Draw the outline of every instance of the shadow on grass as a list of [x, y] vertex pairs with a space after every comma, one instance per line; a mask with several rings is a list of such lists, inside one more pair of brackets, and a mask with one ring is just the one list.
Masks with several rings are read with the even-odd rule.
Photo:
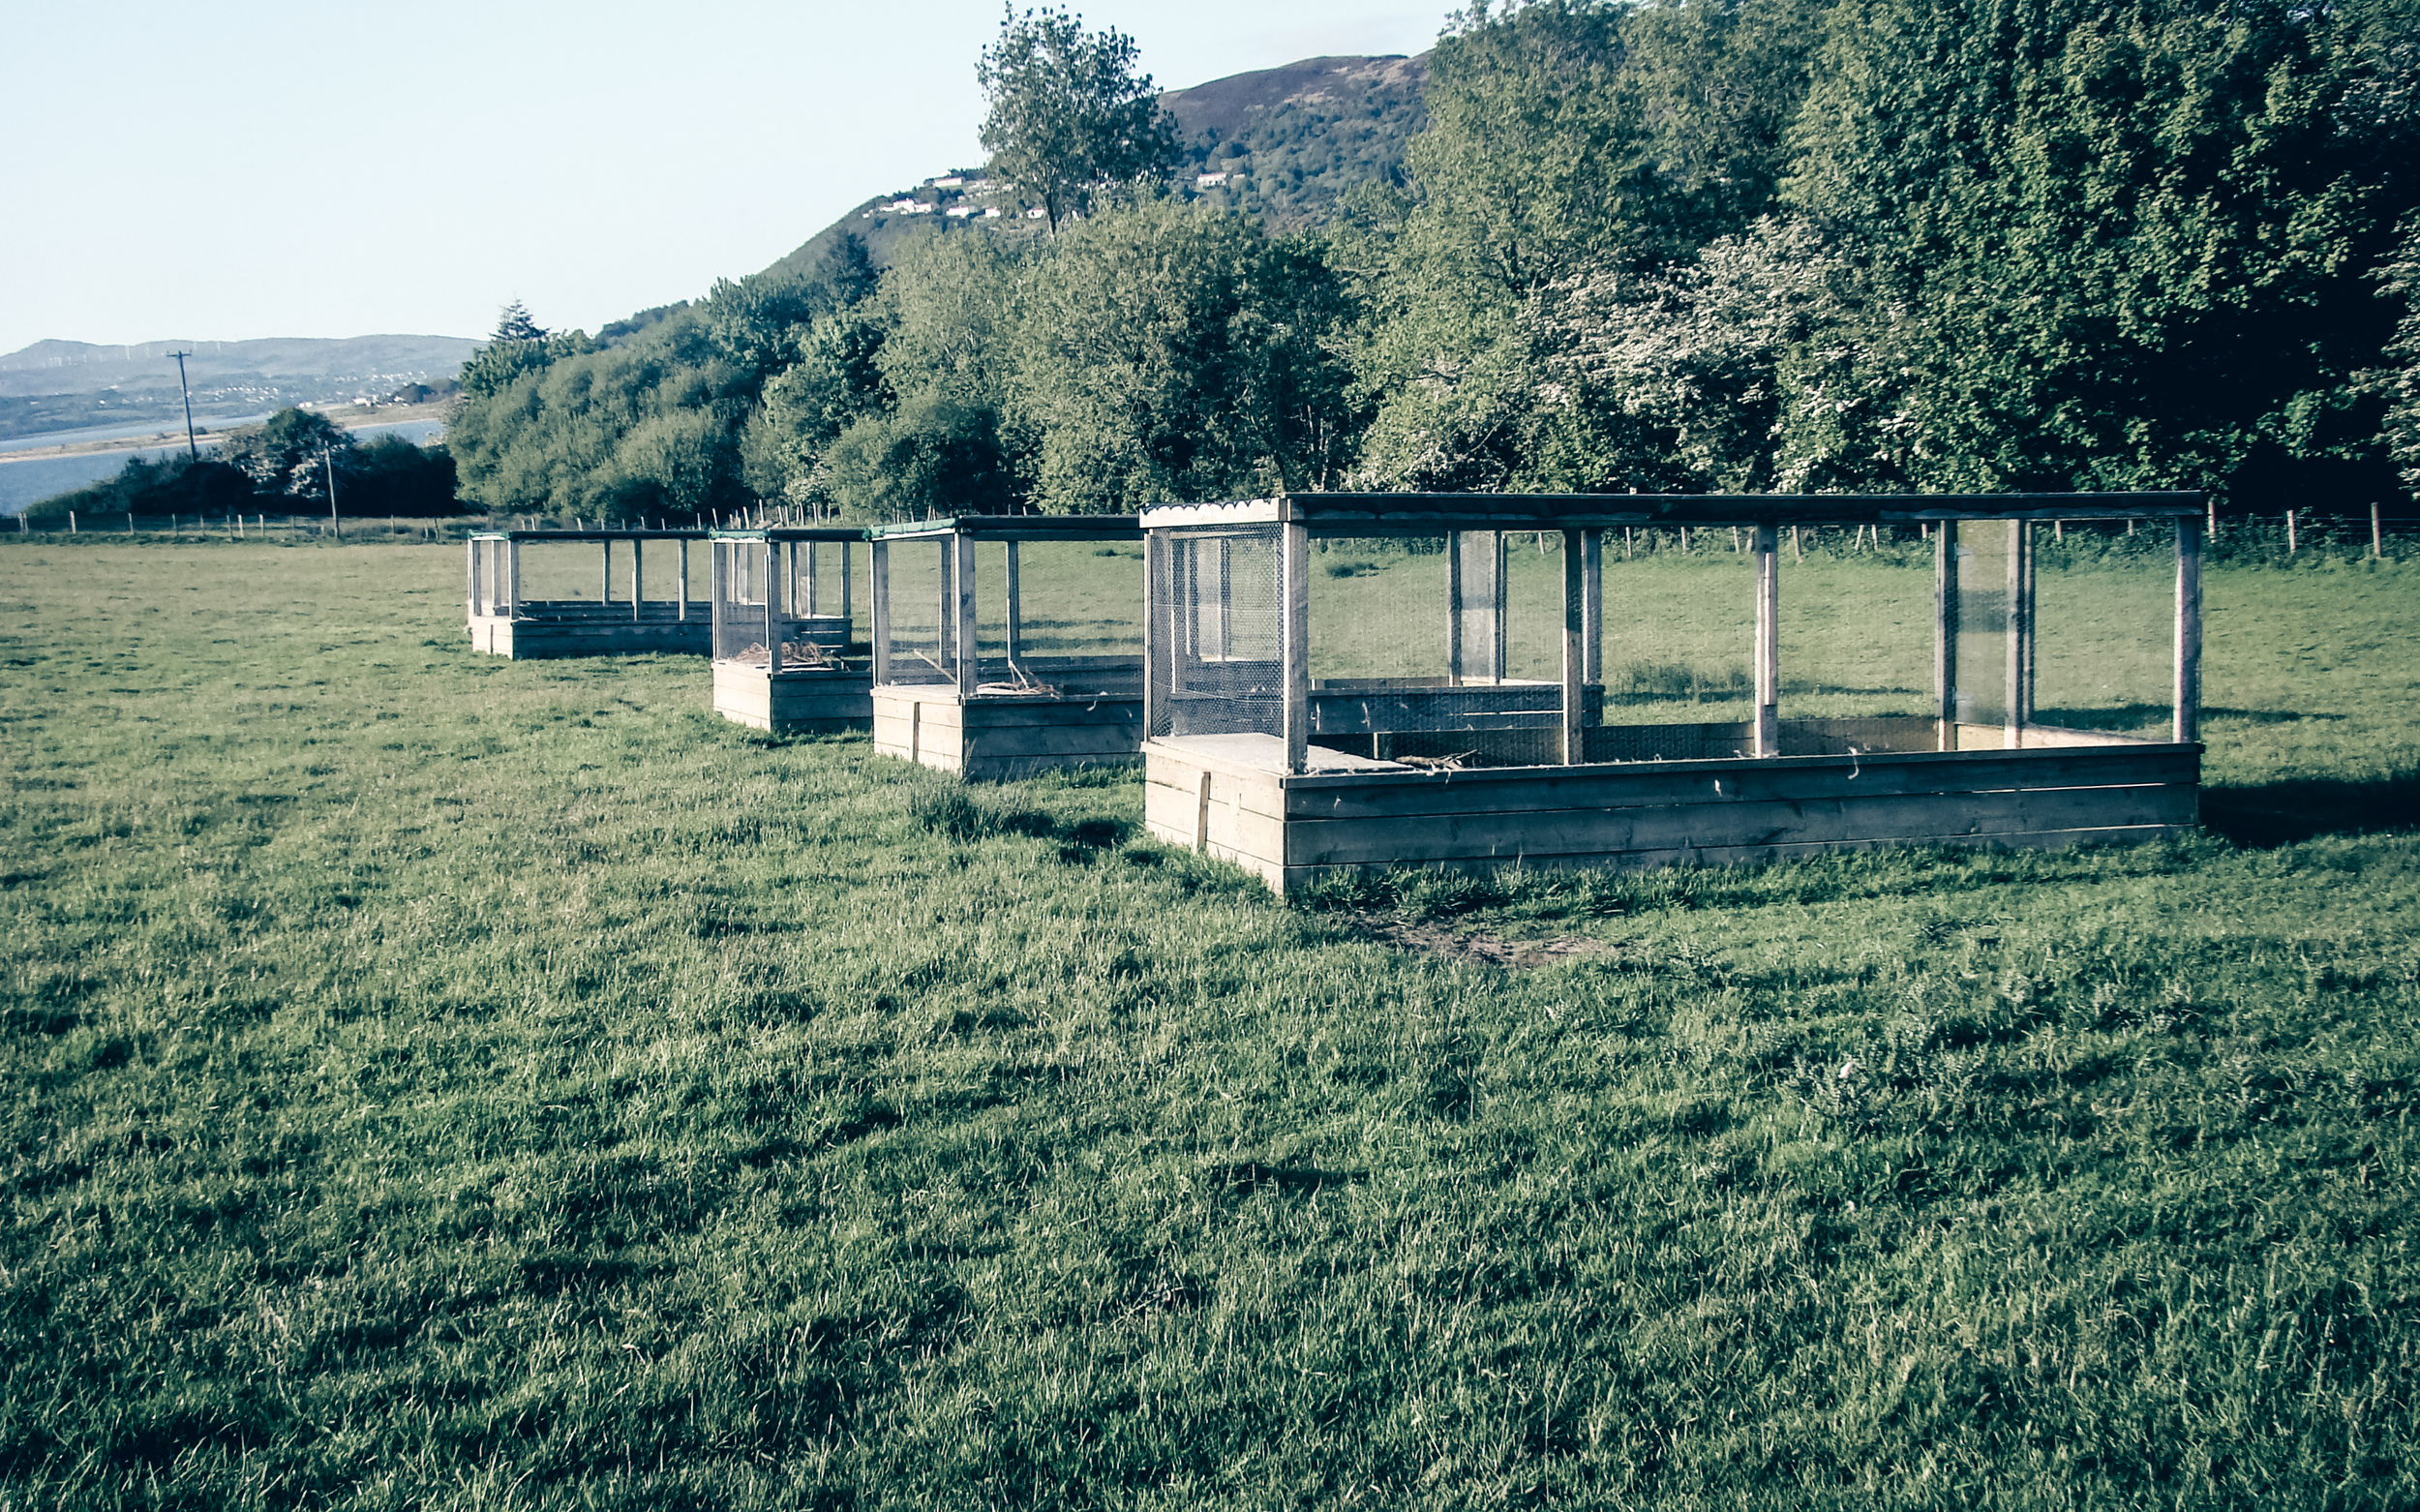
[[2243, 847], [2268, 848], [2300, 842], [2323, 835], [2420, 830], [2420, 771], [2407, 771], [2374, 780], [2307, 779], [2283, 781], [2248, 787], [2208, 787], [2202, 795], [2201, 813], [2205, 828]]

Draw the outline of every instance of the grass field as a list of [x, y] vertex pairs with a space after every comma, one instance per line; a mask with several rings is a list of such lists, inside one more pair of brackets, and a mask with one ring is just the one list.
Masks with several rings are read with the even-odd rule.
[[[1241, 874], [1140, 839], [1138, 786], [1123, 776], [965, 792], [845, 739], [771, 741], [714, 718], [694, 658], [510, 664], [464, 649], [460, 548], [79, 543], [0, 541], [4, 1138], [0, 1194], [0, 1507], [2404, 1506], [2420, 1501], [2420, 1217], [2410, 1119], [2420, 1074], [2419, 566], [2213, 569], [2209, 579], [2210, 835], [2157, 849], [2049, 856], [1909, 852], [1644, 877], [1378, 878], [1283, 905]], [[1473, 935], [1533, 948], [1534, 970], [1474, 959]]]

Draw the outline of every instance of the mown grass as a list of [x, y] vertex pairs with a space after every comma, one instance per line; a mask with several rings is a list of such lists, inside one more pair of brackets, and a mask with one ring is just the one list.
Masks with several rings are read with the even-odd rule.
[[[2390, 829], [2410, 784], [2414, 580], [2405, 568], [2213, 572], [2211, 774], [2242, 811], [2283, 804], [2294, 843], [2243, 849], [2222, 834], [2144, 850], [2046, 856], [1909, 852], [1649, 877], [1379, 878], [1282, 906], [1237, 873], [1141, 840], [1132, 780], [1084, 776], [969, 792], [872, 756], [861, 739], [766, 741], [711, 717], [693, 659], [501, 664], [462, 649], [458, 549], [40, 544], [1, 548], [6, 1113], [0, 1228], [0, 1502], [50, 1506], [2398, 1506], [2419, 1500], [2413, 1106], [2420, 967], [2414, 839]], [[1366, 912], [1593, 939], [1602, 953], [1524, 973], [1428, 958], [1367, 939]], [[2343, 809], [2314, 820], [2295, 784], [2334, 784]]]

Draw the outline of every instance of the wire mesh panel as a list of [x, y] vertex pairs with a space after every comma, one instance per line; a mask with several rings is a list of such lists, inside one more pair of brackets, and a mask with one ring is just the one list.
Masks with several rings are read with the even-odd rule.
[[1934, 683], [1935, 576], [1932, 543], [1917, 527], [1804, 528], [1794, 541], [1786, 528], [1779, 538], [1779, 603], [1777, 624], [1782, 754], [1836, 754], [1851, 750], [1932, 750], [1938, 742]]
[[1587, 754], [1591, 761], [1637, 761], [1720, 758], [1749, 754], [1753, 739], [1756, 581], [1751, 531], [1718, 529], [1631, 529], [1607, 532], [1603, 549], [1603, 599], [1600, 651], [1604, 690], [1603, 728], [1588, 732]]
[[2130, 536], [2122, 521], [2033, 526], [2032, 722], [2040, 726], [2163, 741], [2172, 737], [2176, 570], [2173, 525], [2163, 519]]
[[1153, 737], [1251, 733], [1283, 736], [1285, 715], [1283, 529], [1273, 525], [1165, 532], [1147, 590], [1149, 612], [1164, 633], [1156, 636], [1151, 696]]
[[605, 602], [612, 580], [610, 559], [602, 541], [548, 541], [523, 540], [518, 544], [520, 605], [528, 609], [550, 604], [595, 606]]
[[888, 621], [887, 680], [895, 684], [950, 683], [956, 681], [951, 569], [953, 540], [943, 538], [896, 539], [884, 543], [888, 560], [883, 590]]
[[711, 654], [715, 660], [769, 664], [765, 601], [768, 551], [764, 541], [718, 539], [711, 542], [713, 588]]
[[978, 694], [1138, 697], [1142, 690], [1144, 595], [1140, 543], [1074, 540], [971, 542], [977, 585]]
[[2014, 614], [2016, 574], [2021, 568], [2022, 521], [1955, 522], [1944, 526], [1952, 557], [1952, 603], [1950, 610], [1951, 701], [1961, 748], [1988, 748], [2012, 720], [2013, 703], [2023, 690], [2022, 667], [2012, 669], [2021, 648]]

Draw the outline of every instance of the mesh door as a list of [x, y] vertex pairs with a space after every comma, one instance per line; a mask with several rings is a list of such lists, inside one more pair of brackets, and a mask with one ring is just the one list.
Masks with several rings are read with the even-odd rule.
[[1632, 529], [1605, 534], [1601, 655], [1604, 688], [1604, 727], [1588, 734], [1588, 757], [1598, 762], [1728, 758], [1752, 753], [1756, 582], [1750, 532], [1727, 529]]
[[712, 656], [717, 660], [763, 666], [769, 664], [765, 604], [768, 552], [763, 541], [723, 539], [711, 542], [714, 559], [713, 642]]
[[1933, 685], [1935, 584], [1932, 543], [1914, 527], [1803, 529], [1794, 544], [1787, 527], [1780, 532], [1777, 640], [1781, 754], [1834, 754], [1849, 750], [1927, 750], [1939, 741]]
[[1140, 542], [1047, 541], [974, 543], [978, 587], [979, 691], [997, 695], [1135, 698], [1142, 692], [1144, 589]]
[[1283, 530], [1274, 525], [1216, 530], [1170, 530], [1148, 588], [1149, 612], [1156, 626], [1152, 736], [1156, 737], [1247, 733], [1284, 735], [1284, 601], [1281, 590]]
[[946, 538], [895, 540], [887, 543], [888, 678], [893, 684], [949, 683], [956, 681], [949, 569], [954, 540]]
[[2014, 574], [2021, 568], [2021, 522], [1956, 522], [1944, 525], [1953, 559], [1954, 600], [1951, 616], [1954, 643], [1951, 659], [1953, 713], [1962, 748], [1992, 748], [1999, 743], [2025, 680], [2021, 667], [2012, 670], [2012, 651], [2021, 650], [2013, 620]]
[[2163, 741], [2172, 738], [2175, 591], [2174, 528], [2168, 520], [2150, 521], [2130, 538], [2123, 522], [2036, 524], [2033, 532], [2034, 628], [2032, 723], [2058, 729]]
[[575, 617], [598, 610], [605, 600], [610, 571], [608, 555], [596, 541], [522, 541], [519, 548], [520, 610], [525, 617], [567, 612]]

